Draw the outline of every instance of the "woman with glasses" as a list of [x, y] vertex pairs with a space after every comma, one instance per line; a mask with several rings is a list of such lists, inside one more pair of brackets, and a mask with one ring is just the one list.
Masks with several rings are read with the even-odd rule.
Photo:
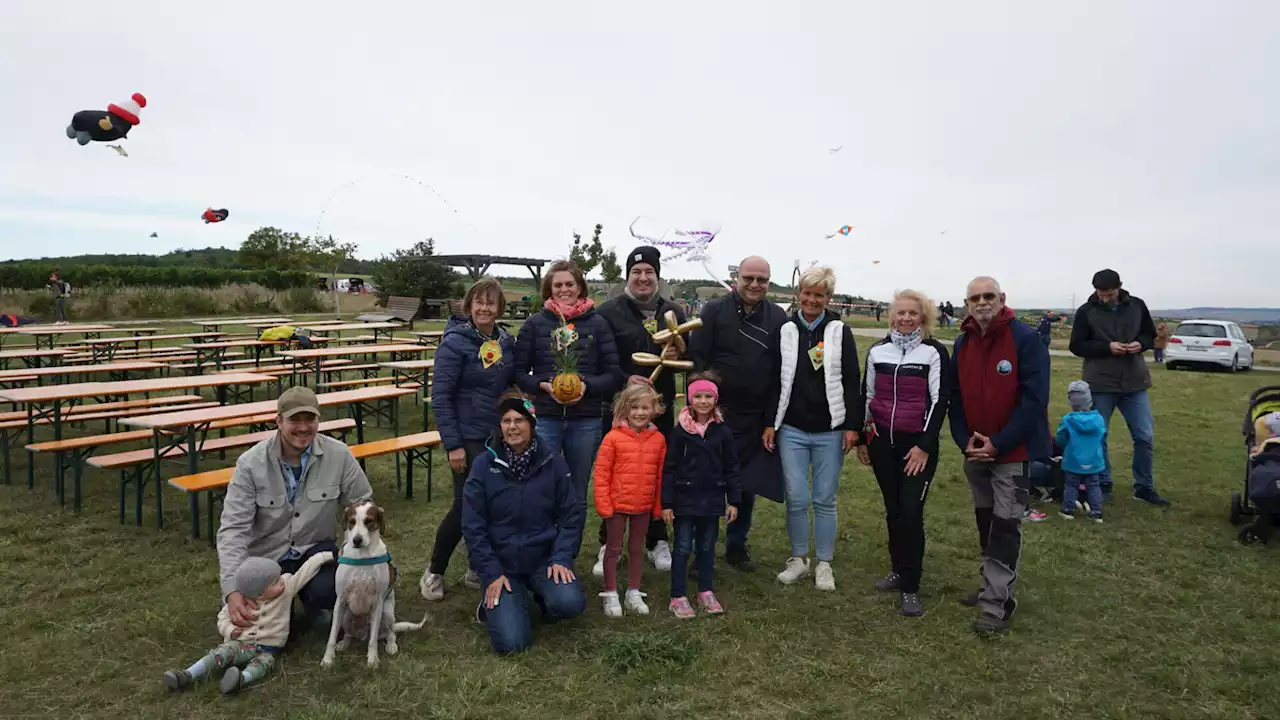
[[794, 584], [809, 575], [810, 518], [809, 509], [813, 507], [813, 543], [818, 562], [814, 573], [817, 590], [835, 590], [832, 565], [837, 529], [836, 493], [844, 455], [856, 444], [865, 412], [860, 402], [859, 365], [855, 342], [850, 328], [827, 306], [835, 289], [835, 273], [828, 267], [814, 267], [804, 272], [799, 281], [798, 311], [779, 331], [780, 358], [777, 405], [772, 426], [764, 429], [763, 442], [768, 450], [778, 449], [783, 465], [786, 494], [786, 522], [792, 553], [778, 578], [784, 584]]

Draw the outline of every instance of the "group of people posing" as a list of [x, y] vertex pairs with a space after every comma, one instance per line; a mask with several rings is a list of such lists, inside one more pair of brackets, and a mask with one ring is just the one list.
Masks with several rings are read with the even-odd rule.
[[[670, 574], [669, 610], [679, 619], [724, 612], [713, 585], [721, 518], [726, 519], [724, 561], [744, 573], [756, 569], [748, 543], [757, 497], [785, 504], [789, 554], [776, 578], [785, 585], [811, 580], [818, 591], [836, 589], [837, 490], [844, 459], [850, 451], [873, 470], [882, 492], [888, 533], [889, 571], [874, 586], [897, 594], [903, 615], [924, 614], [919, 594], [925, 545], [923, 510], [940, 456], [943, 423], [947, 417], [972, 493], [981, 559], [981, 587], [961, 601], [978, 609], [975, 632], [1005, 631], [1017, 607], [1014, 598], [1031, 462], [1059, 456], [1071, 488], [1086, 487], [1089, 517], [1100, 520], [1111, 481], [1104, 434], [1112, 412], [1119, 407], [1134, 439], [1134, 497], [1154, 505], [1168, 504], [1154, 489], [1146, 350], [1152, 349], [1156, 333], [1143, 301], [1126, 293], [1113, 270], [1094, 275], [1095, 294], [1077, 311], [1070, 349], [1085, 359], [1084, 376], [1067, 393], [1074, 412], [1100, 414], [1099, 422], [1066, 416], [1055, 437], [1049, 432], [1050, 353], [1034, 329], [1016, 319], [997, 280], [978, 276], [967, 287], [960, 333], [950, 348], [933, 337], [938, 306], [920, 291], [900, 290], [889, 307], [888, 332], [860, 357], [852, 330], [829, 305], [837, 282], [830, 268], [813, 267], [802, 275], [792, 316], [768, 299], [770, 264], [758, 256], [741, 261], [735, 290], [706, 304], [688, 340], [686, 403], [677, 413], [677, 373], [637, 367], [633, 354], [674, 352], [652, 338], [668, 311], [684, 322], [683, 309], [660, 294], [660, 252], [644, 245], [626, 256], [626, 284], [621, 294], [596, 308], [581, 270], [568, 260], [553, 263], [541, 282], [543, 305], [514, 335], [499, 322], [505, 300], [497, 280], [482, 278], [465, 293], [463, 316], [451, 318], [434, 359], [433, 409], [453, 474], [454, 503], [441, 521], [420, 590], [428, 601], [444, 599], [448, 566], [459, 543], [465, 543], [465, 585], [482, 594], [477, 613], [498, 653], [516, 652], [531, 645], [534, 605], [546, 621], [567, 620], [585, 611], [586, 598], [576, 571], [590, 499], [601, 519], [593, 573], [604, 580], [601, 604], [607, 617], [650, 613], [641, 585], [645, 561]], [[317, 554], [335, 552], [333, 518], [338, 506], [372, 494], [359, 466], [334, 451], [339, 442], [291, 431], [282, 411], [281, 435], [242, 456], [227, 495], [218, 542], [229, 629], [252, 621], [252, 600], [235, 589], [235, 572], [247, 557], [265, 557], [296, 574]], [[553, 337], [569, 324], [574, 330], [580, 393], [567, 401], [552, 392], [557, 369]], [[296, 592], [313, 623], [332, 607], [332, 565], [324, 565]], [[616, 568], [625, 546], [628, 564], [625, 590], [621, 593]], [[696, 593], [686, 588], [689, 561], [696, 562]]]

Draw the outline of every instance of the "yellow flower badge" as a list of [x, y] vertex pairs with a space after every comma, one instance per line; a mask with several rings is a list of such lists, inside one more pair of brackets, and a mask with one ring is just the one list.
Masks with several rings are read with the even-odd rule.
[[479, 357], [484, 368], [487, 369], [491, 367], [502, 359], [502, 352], [500, 344], [495, 340], [489, 340], [482, 344], [479, 351]]
[[815, 347], [811, 348], [808, 352], [809, 357], [814, 370], [818, 370], [822, 368], [823, 364], [824, 348], [824, 342], [820, 341]]

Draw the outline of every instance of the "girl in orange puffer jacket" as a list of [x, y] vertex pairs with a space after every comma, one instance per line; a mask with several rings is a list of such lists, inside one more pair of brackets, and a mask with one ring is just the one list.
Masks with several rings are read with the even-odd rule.
[[625, 608], [635, 614], [648, 615], [649, 609], [643, 599], [646, 595], [639, 590], [644, 564], [645, 540], [649, 519], [661, 517], [660, 499], [666, 446], [665, 437], [651, 422], [662, 411], [661, 398], [648, 384], [636, 384], [627, 387], [614, 400], [614, 427], [604, 438], [595, 461], [594, 476], [594, 495], [596, 511], [605, 521], [607, 537], [604, 560], [604, 590], [601, 594], [605, 615], [612, 618], [621, 617], [623, 612], [617, 590], [617, 567], [624, 535], [629, 527], [628, 556], [628, 586], [625, 596]]

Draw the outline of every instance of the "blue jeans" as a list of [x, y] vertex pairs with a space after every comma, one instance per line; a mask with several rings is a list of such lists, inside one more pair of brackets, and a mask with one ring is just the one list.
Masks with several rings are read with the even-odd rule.
[[677, 515], [674, 520], [674, 537], [675, 549], [672, 557], [671, 580], [671, 595], [673, 599], [687, 596], [687, 565], [691, 554], [696, 551], [699, 592], [713, 591], [715, 550], [719, 529], [719, 516], [701, 516]]
[[1062, 513], [1071, 514], [1075, 512], [1080, 484], [1086, 485], [1086, 499], [1092, 516], [1102, 517], [1103, 501], [1100, 485], [1100, 473], [1094, 473], [1083, 475], [1064, 471], [1065, 479], [1063, 493]]
[[[830, 562], [833, 558], [837, 529], [836, 493], [844, 456], [841, 445], [843, 432], [839, 431], [807, 433], [785, 424], [777, 433], [777, 445], [783, 467], [785, 484], [786, 524], [793, 557], [808, 557], [810, 536], [809, 509], [813, 506], [813, 532], [816, 555], [819, 562]], [[810, 491], [810, 469], [812, 469], [812, 491]]]
[[[1134, 490], [1154, 490], [1153, 472], [1154, 442], [1153, 420], [1147, 390], [1131, 393], [1093, 392], [1094, 408], [1102, 415], [1108, 426], [1114, 410], [1119, 409], [1129, 429], [1133, 442], [1133, 454], [1132, 469]], [[1105, 468], [1100, 475], [1100, 486], [1109, 489], [1113, 483], [1111, 475], [1112, 468], [1107, 447], [1109, 436], [1109, 431], [1103, 442]]]
[[602, 442], [600, 418], [569, 419], [539, 419], [536, 428], [537, 437], [551, 453], [562, 453], [568, 465], [574, 482], [579, 502], [585, 507], [594, 458]]
[[738, 508], [738, 514], [735, 521], [727, 524], [725, 536], [726, 540], [726, 556], [735, 552], [745, 551], [749, 532], [751, 527], [753, 511], [756, 498], [755, 494], [743, 491], [741, 495], [741, 499]]
[[532, 646], [532, 629], [528, 598], [531, 591], [536, 602], [542, 610], [544, 619], [548, 622], [571, 619], [585, 612], [586, 598], [578, 580], [558, 584], [547, 578], [547, 570], [544, 566], [528, 577], [508, 576], [511, 592], [503, 591], [495, 607], [484, 611], [484, 615], [493, 648], [500, 654], [519, 652]]

